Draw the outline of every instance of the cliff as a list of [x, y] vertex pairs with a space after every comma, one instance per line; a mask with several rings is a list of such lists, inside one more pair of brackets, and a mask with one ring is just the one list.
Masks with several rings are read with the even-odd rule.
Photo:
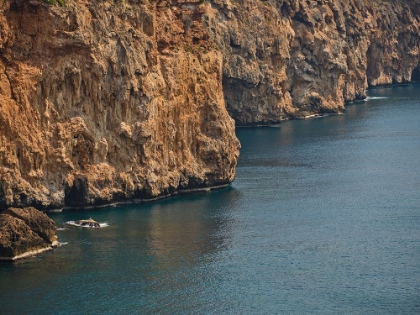
[[205, 16], [204, 23], [212, 39], [224, 54], [223, 86], [227, 109], [238, 125], [266, 124], [275, 123], [285, 119], [300, 118], [315, 114], [338, 113], [343, 112], [345, 102], [366, 98], [365, 91], [368, 86], [407, 82], [411, 81], [413, 71], [420, 66], [420, 0], [387, 1], [377, 0], [343, 0], [339, 1], [321, 0], [314, 1], [304, 0], [212, 0], [210, 12]]
[[151, 199], [193, 190], [226, 185], [234, 179], [239, 147], [234, 131], [234, 119], [237, 125], [267, 124], [317, 114], [343, 112], [345, 102], [364, 98], [367, 86], [407, 82], [419, 71], [420, 51], [420, 0], [383, 1], [371, 0], [330, 1], [282, 0], [186, 0], [158, 1], [140, 0], [112, 1], [62, 0], [52, 5], [40, 0], [3, 0], [0, 8], [0, 209], [12, 206], [34, 206], [41, 209], [94, 206], [135, 199]]
[[51, 249], [58, 244], [57, 240], [55, 224], [48, 216], [32, 207], [22, 209], [10, 208], [0, 214], [0, 260], [14, 260], [34, 255]]
[[136, 1], [66, 1], [65, 6], [49, 5], [41, 1], [5, 0], [0, 6], [0, 208], [31, 205], [41, 209], [69, 207], [95, 206], [133, 199], [149, 199], [195, 189], [226, 185], [234, 179], [239, 143], [234, 132], [234, 122], [226, 113], [222, 87], [222, 55], [208, 39], [208, 35], [201, 23], [204, 8], [199, 3]]

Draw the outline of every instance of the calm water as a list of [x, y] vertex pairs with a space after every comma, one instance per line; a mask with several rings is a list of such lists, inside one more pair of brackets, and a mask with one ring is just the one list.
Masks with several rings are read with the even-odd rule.
[[371, 90], [369, 100], [348, 106], [345, 115], [302, 121], [284, 122], [280, 128], [240, 129], [236, 132], [242, 143], [241, 156], [237, 171], [237, 178], [230, 188], [213, 193], [169, 199], [151, 204], [63, 214], [50, 214], [59, 226], [69, 220], [92, 217], [101, 222], [107, 222], [109, 226], [99, 230], [71, 229], [59, 231], [60, 241], [69, 243], [45, 255], [11, 264], [0, 264], [0, 314], [406, 314], [420, 314], [420, 84]]

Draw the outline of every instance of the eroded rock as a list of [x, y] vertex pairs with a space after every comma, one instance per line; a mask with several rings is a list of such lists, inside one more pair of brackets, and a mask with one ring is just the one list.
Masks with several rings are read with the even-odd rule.
[[315, 114], [338, 113], [343, 112], [345, 102], [362, 99], [366, 96], [365, 90], [370, 86], [408, 82], [412, 80], [412, 71], [420, 65], [420, 0], [397, 1], [359, 0], [342, 1], [272, 0], [263, 1], [249, 0], [212, 0], [212, 9], [207, 12], [203, 21], [212, 39], [223, 54], [223, 87], [227, 109], [238, 125], [268, 124], [291, 118], [301, 118]]
[[234, 123], [225, 109], [222, 86], [222, 55], [208, 39], [208, 34], [201, 22], [206, 7], [195, 1], [185, 2], [181, 1], [78, 1], [66, 0], [66, 6], [49, 5], [42, 1], [27, 1], [5, 0], [0, 6], [0, 210], [12, 206], [34, 206], [39, 209], [96, 206], [134, 199], [152, 199], [187, 190], [227, 185], [234, 179], [239, 146], [234, 130]]
[[330, 1], [286, 0], [208, 0], [201, 4], [199, 0], [111, 1], [66, 0], [66, 6], [49, 5], [42, 1], [3, 0], [0, 7], [0, 210], [12, 206], [34, 206], [40, 209], [98, 206], [135, 199], [152, 199], [193, 190], [226, 185], [234, 179], [239, 147], [230, 113], [238, 125], [269, 124], [288, 119], [343, 111], [345, 102], [364, 98], [367, 86], [407, 82], [419, 76], [420, 44], [420, 0], [385, 1], [371, 0]]
[[14, 260], [34, 255], [51, 249], [57, 245], [56, 227], [55, 224], [48, 216], [32, 207], [22, 209], [16, 208], [9, 208], [0, 214], [0, 260]]

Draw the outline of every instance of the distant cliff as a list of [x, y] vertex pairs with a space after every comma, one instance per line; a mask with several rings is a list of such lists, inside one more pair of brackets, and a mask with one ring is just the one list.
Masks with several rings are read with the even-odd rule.
[[413, 70], [420, 66], [420, 0], [387, 1], [383, 0], [319, 0], [315, 1], [303, 0], [213, 0], [208, 13], [204, 18], [204, 23], [212, 39], [224, 54], [223, 87], [228, 111], [238, 124], [264, 124], [277, 122], [284, 119], [299, 118], [314, 114], [343, 112], [345, 102], [365, 98], [365, 89], [369, 86], [385, 84], [410, 82]]
[[345, 102], [364, 97], [368, 85], [408, 82], [419, 66], [420, 34], [420, 0], [409, 0], [396, 2], [360, 0], [333, 1], [251, 0], [176, 0], [170, 1], [128, 0], [120, 1], [72, 0], [48, 1], [5, 0], [0, 3], [0, 209], [12, 206], [34, 206], [40, 209], [94, 206], [135, 199], [150, 199], [193, 190], [226, 185], [234, 179], [239, 150], [233, 117], [238, 125], [266, 124], [309, 115], [343, 111]]

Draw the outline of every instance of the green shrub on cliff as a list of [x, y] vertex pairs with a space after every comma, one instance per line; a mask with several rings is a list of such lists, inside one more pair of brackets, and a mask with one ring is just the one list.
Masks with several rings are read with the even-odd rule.
[[65, 0], [44, 0], [47, 4], [51, 5], [55, 5], [53, 4], [57, 3], [61, 6], [64, 6], [65, 4]]

